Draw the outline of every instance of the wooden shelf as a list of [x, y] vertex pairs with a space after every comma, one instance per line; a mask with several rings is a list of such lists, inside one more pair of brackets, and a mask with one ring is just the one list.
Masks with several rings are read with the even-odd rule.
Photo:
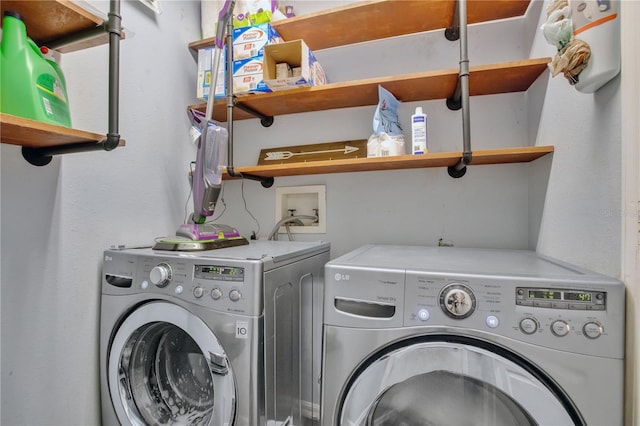
[[[18, 145], [35, 148], [42, 147], [48, 147], [95, 141], [97, 143], [105, 139], [105, 135], [98, 134], [50, 124], [11, 115], [0, 113], [0, 137], [2, 143]], [[125, 145], [125, 139], [120, 139], [120, 146]]]
[[[452, 24], [456, 0], [374, 0], [335, 8], [320, 12], [273, 22], [274, 27], [284, 40], [303, 39], [311, 50], [316, 50], [385, 38], [446, 28]], [[529, 4], [529, 0], [469, 0], [467, 10], [467, 20], [470, 24], [524, 15]]]
[[[285, 41], [303, 39], [311, 50], [316, 50], [391, 37], [446, 28], [452, 24], [456, 0], [374, 0], [361, 2], [274, 22], [271, 23]], [[530, 0], [469, 0], [467, 8], [467, 21], [471, 24], [500, 19], [523, 16], [528, 7]], [[213, 46], [215, 37], [191, 42], [188, 47], [195, 50]]]
[[[276, 177], [336, 173], [394, 170], [417, 168], [447, 167], [456, 165], [462, 156], [462, 152], [445, 152], [443, 153], [431, 153], [424, 155], [410, 155], [387, 157], [319, 161], [299, 163], [292, 163], [263, 166], [241, 167], [234, 167], [234, 171], [262, 177]], [[553, 146], [536, 146], [474, 151], [471, 165], [482, 165], [530, 162], [555, 151]], [[223, 179], [234, 179], [225, 174]]]
[[[317, 50], [386, 38], [447, 28], [453, 23], [456, 0], [370, 0], [271, 23], [284, 40], [303, 39], [312, 50]], [[267, 117], [297, 113], [376, 105], [378, 101], [378, 85], [382, 86], [403, 102], [443, 99], [453, 96], [459, 79], [459, 68], [366, 79], [272, 93], [241, 96], [235, 98], [236, 105], [243, 106]], [[412, 155], [380, 158], [365, 158], [245, 167], [235, 167], [235, 171], [260, 177], [271, 178], [286, 176], [456, 166], [462, 157], [462, 152], [445, 152], [416, 156]], [[540, 75], [546, 71], [551, 58], [539, 58], [495, 64], [469, 67], [469, 95], [476, 96], [526, 91]], [[471, 24], [521, 16], [525, 14], [531, 0], [469, 0], [467, 4], [467, 22]], [[529, 162], [555, 151], [553, 146], [540, 146], [474, 151], [471, 165], [514, 163]], [[227, 121], [226, 98], [215, 101], [213, 118], [221, 123]], [[214, 46], [215, 37], [189, 43], [192, 50]], [[256, 117], [236, 107], [233, 111], [233, 120], [251, 119]], [[206, 103], [189, 106], [205, 112]], [[226, 174], [224, 179], [234, 179]]]
[[[248, 95], [235, 98], [237, 103], [267, 116], [275, 116], [295, 113], [374, 105], [378, 104], [378, 85], [381, 85], [402, 102], [439, 99], [445, 99], [453, 95], [458, 79], [459, 69], [425, 72], [336, 83], [319, 86], [269, 93]], [[471, 96], [495, 94], [526, 91], [530, 86], [547, 68], [550, 58], [539, 58], [512, 62], [470, 67], [469, 88]], [[226, 98], [214, 102], [214, 119], [224, 123], [227, 119]], [[238, 108], [233, 111], [234, 120], [256, 118]], [[189, 106], [202, 111], [206, 111], [206, 103]]]
[[[17, 12], [23, 17], [29, 37], [40, 46], [56, 40], [88, 30], [94, 29], [103, 23], [103, 19], [97, 16], [68, 0], [2, 0], [0, 7], [3, 17], [5, 11], [12, 11]], [[105, 31], [103, 34], [55, 49], [61, 53], [65, 53], [108, 43], [108, 35]]]

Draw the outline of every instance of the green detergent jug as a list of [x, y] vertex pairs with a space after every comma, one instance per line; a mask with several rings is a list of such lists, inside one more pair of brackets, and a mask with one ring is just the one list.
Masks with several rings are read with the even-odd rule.
[[0, 46], [0, 112], [62, 126], [71, 127], [65, 80], [60, 68], [44, 58], [37, 45], [27, 36], [26, 27], [20, 15], [14, 12], [6, 11], [4, 15], [2, 35]]

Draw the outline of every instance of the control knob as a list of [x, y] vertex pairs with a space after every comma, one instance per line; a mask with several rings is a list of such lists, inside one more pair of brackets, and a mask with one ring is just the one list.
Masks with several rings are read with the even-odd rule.
[[193, 293], [194, 297], [198, 299], [202, 297], [204, 294], [204, 290], [202, 287], [198, 286], [194, 288]]
[[211, 292], [211, 298], [214, 300], [219, 300], [223, 295], [222, 291], [218, 288], [214, 288]]
[[230, 291], [229, 295], [229, 299], [234, 302], [236, 302], [240, 300], [241, 298], [241, 293], [239, 290], [235, 289], [234, 289]]
[[470, 288], [462, 284], [456, 283], [446, 286], [440, 293], [440, 305], [445, 314], [454, 319], [463, 319], [469, 317], [474, 312], [476, 305], [476, 300], [474, 295]]
[[155, 285], [160, 288], [167, 286], [170, 281], [172, 277], [172, 271], [170, 265], [165, 263], [160, 263], [153, 268], [150, 272], [150, 281]]
[[524, 333], [528, 335], [531, 335], [535, 333], [538, 329], [538, 323], [532, 318], [524, 318], [520, 321], [519, 326], [520, 330]]
[[553, 334], [559, 337], [563, 337], [570, 333], [570, 327], [568, 323], [562, 320], [555, 320], [551, 325], [551, 330]]
[[590, 339], [596, 339], [602, 335], [604, 331], [602, 325], [596, 322], [592, 321], [586, 323], [583, 327], [583, 332], [586, 337]]

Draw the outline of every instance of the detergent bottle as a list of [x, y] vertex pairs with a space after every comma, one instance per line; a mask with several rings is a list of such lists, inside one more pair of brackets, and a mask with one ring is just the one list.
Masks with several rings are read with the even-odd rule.
[[20, 15], [16, 12], [6, 11], [4, 15], [0, 53], [0, 112], [52, 124], [71, 127], [71, 123], [65, 81], [62, 70], [44, 57], [37, 45], [28, 37], [25, 24]]

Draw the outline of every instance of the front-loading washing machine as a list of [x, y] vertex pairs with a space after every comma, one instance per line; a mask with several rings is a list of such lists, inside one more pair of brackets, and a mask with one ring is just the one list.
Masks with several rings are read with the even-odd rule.
[[607, 425], [620, 425], [623, 421], [623, 377], [625, 292], [622, 282], [529, 251], [381, 245], [368, 245], [331, 261], [325, 267], [324, 346], [323, 354], [321, 419], [323, 425]]
[[330, 244], [323, 242], [252, 241], [249, 245], [201, 252], [178, 252], [130, 248], [106, 250], [103, 259], [101, 309], [100, 364], [102, 417], [103, 425], [293, 425], [301, 423], [301, 397], [307, 378], [301, 374], [304, 359], [309, 359], [306, 328], [312, 328], [301, 309], [304, 293], [323, 283], [324, 264], [329, 260]]

